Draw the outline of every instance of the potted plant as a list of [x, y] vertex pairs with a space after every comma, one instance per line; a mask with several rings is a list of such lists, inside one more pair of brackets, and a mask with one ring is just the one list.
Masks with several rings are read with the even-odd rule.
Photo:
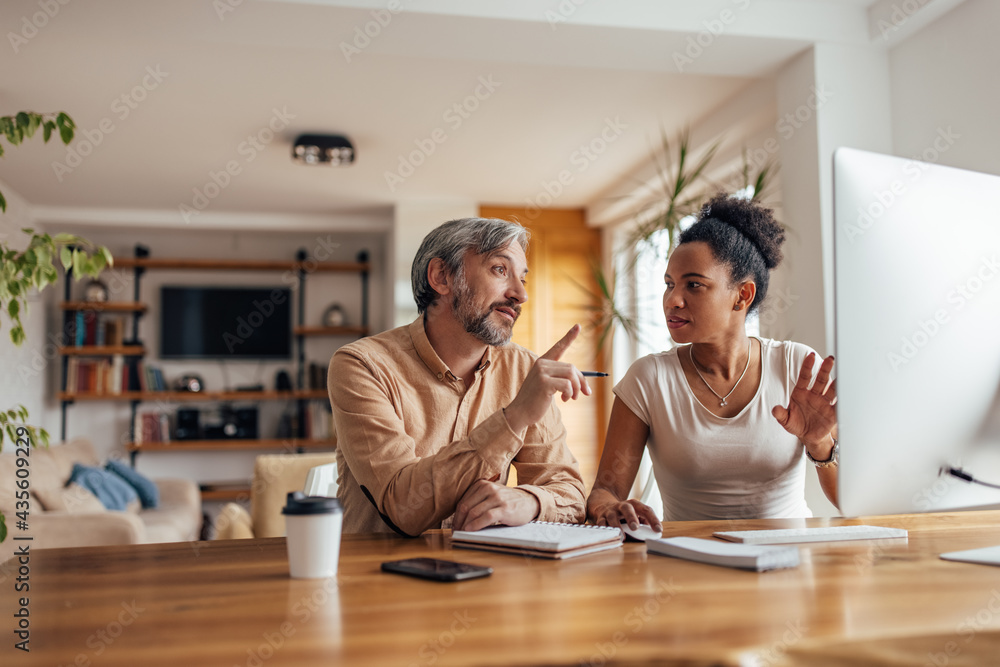
[[[0, 238], [0, 329], [4, 313], [9, 320], [8, 335], [12, 344], [19, 347], [26, 339], [21, 316], [27, 312], [27, 298], [32, 290], [42, 290], [58, 280], [57, 262], [78, 279], [86, 275], [95, 277], [113, 262], [108, 248], [95, 246], [84, 239], [71, 234], [55, 234], [39, 233], [29, 227], [21, 230], [28, 238], [21, 237], [15, 242]], [[11, 146], [18, 146], [41, 129], [46, 143], [56, 131], [65, 145], [73, 139], [75, 123], [66, 113], [40, 113], [23, 111], [14, 115], [0, 117], [0, 135], [4, 135]], [[27, 424], [28, 410], [21, 404], [6, 409], [0, 408], [0, 451], [6, 438], [16, 443], [18, 429], [24, 429], [32, 446], [37, 446], [39, 440], [47, 446], [50, 436], [45, 430]], [[0, 513], [0, 543], [4, 540], [7, 532], [4, 517]], [[0, 211], [6, 212], [6, 200], [0, 191]], [[0, 156], [4, 155], [4, 147], [0, 142]]]

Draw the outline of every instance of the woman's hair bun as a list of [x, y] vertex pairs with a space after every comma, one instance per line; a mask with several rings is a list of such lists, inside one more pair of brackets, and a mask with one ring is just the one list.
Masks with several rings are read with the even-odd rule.
[[781, 246], [785, 240], [784, 230], [774, 218], [772, 210], [755, 201], [743, 198], [732, 197], [720, 192], [703, 206], [699, 215], [699, 220], [713, 219], [733, 227], [758, 249], [768, 269], [773, 269], [779, 264], [782, 258]]

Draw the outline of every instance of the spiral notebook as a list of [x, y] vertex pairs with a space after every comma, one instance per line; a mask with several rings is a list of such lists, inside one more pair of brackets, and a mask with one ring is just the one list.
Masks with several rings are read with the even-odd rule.
[[452, 531], [452, 545], [457, 548], [476, 549], [552, 559], [565, 559], [620, 547], [625, 536], [620, 528], [615, 527], [534, 521], [520, 526], [499, 526], [486, 528], [478, 531]]

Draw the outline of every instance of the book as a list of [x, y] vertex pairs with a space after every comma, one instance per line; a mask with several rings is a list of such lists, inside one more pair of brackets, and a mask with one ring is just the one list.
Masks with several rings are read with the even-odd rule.
[[907, 538], [907, 530], [886, 527], [865, 525], [844, 525], [842, 526], [826, 526], [814, 527], [714, 532], [714, 537], [732, 542], [748, 544], [789, 544], [815, 542]]
[[520, 526], [495, 526], [476, 531], [452, 531], [452, 547], [476, 549], [545, 558], [564, 559], [619, 547], [625, 538], [620, 528], [614, 527], [534, 521]]
[[800, 561], [798, 548], [791, 546], [766, 546], [741, 544], [688, 537], [674, 537], [646, 541], [647, 553], [651, 553], [709, 564], [761, 572], [774, 569], [798, 567]]

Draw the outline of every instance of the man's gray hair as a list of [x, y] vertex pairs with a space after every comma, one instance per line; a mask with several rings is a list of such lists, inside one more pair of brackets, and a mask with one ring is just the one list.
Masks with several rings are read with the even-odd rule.
[[436, 300], [439, 295], [430, 285], [428, 277], [429, 262], [436, 257], [442, 259], [450, 275], [460, 275], [465, 255], [470, 249], [479, 255], [503, 249], [516, 240], [527, 253], [530, 231], [518, 223], [492, 218], [464, 218], [447, 222], [432, 230], [423, 240], [411, 266], [411, 281], [414, 298], [419, 312], [424, 313]]

